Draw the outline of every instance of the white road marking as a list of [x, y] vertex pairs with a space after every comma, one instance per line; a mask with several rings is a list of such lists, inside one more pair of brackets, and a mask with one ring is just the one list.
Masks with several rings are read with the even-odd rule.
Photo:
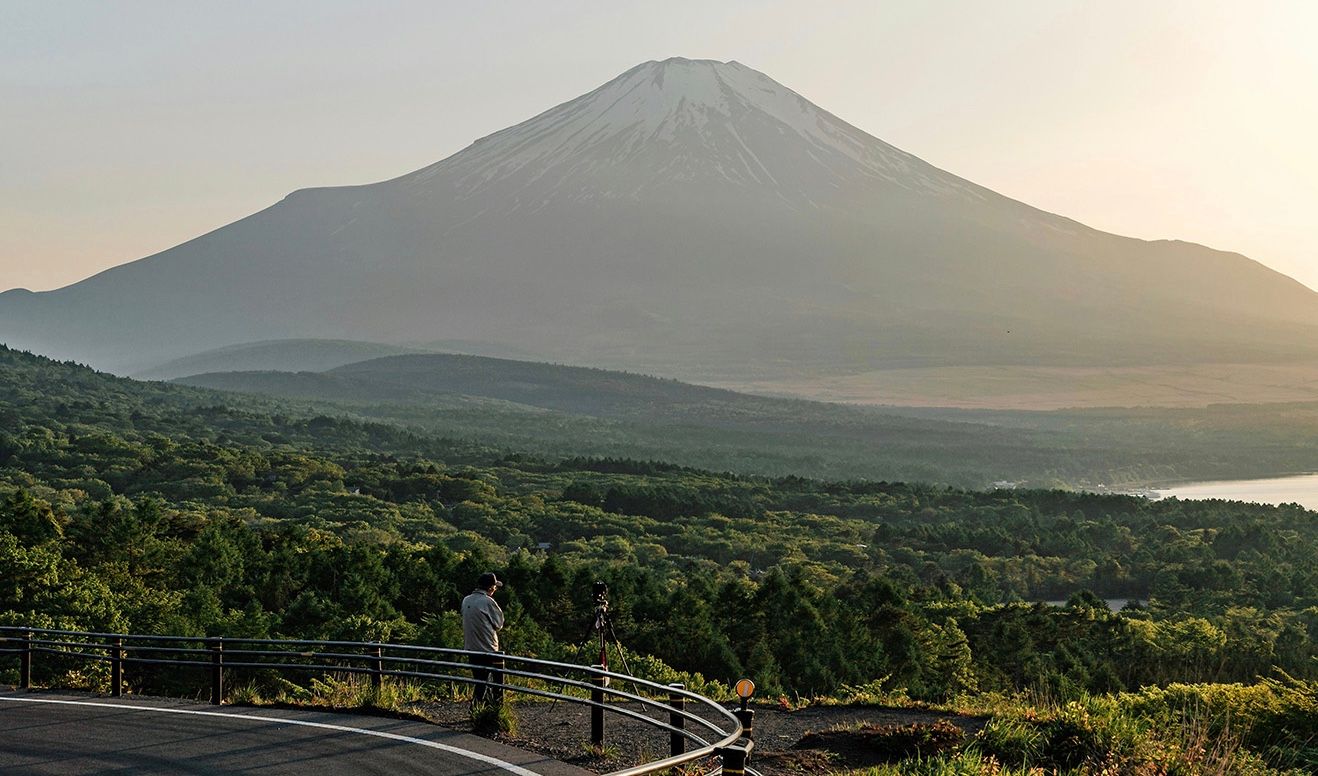
[[308, 721], [257, 715], [182, 709], [174, 709], [126, 704], [7, 696], [0, 695], [0, 700], [24, 703], [40, 703], [97, 707], [159, 713], [165, 713], [226, 718], [285, 724], [359, 734], [400, 741], [437, 749], [481, 762], [519, 776], [541, 776], [535, 772], [490, 756], [433, 741], [381, 731]]

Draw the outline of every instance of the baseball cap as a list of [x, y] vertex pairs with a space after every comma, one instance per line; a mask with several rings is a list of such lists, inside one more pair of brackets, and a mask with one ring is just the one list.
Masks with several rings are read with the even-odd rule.
[[501, 588], [504, 582], [500, 581], [494, 572], [485, 572], [478, 577], [477, 584], [477, 589]]

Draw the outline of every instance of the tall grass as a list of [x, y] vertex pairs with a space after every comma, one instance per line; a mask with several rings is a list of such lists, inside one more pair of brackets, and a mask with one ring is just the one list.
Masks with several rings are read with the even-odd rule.
[[1030, 775], [1120, 776], [1296, 776], [1318, 772], [1313, 765], [1312, 729], [1318, 722], [1312, 710], [1313, 683], [1278, 680], [1249, 687], [1226, 685], [1188, 685], [1054, 703], [1045, 698], [995, 699], [996, 710], [980, 732], [957, 752], [935, 757], [921, 758], [850, 772], [856, 776], [950, 776], [966, 774], [1001, 776]]

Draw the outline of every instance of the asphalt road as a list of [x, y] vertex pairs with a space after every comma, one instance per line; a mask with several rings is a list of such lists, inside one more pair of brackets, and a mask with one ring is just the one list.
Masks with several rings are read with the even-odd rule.
[[484, 739], [423, 723], [378, 717], [301, 710], [217, 707], [189, 702], [136, 698], [112, 699], [40, 692], [0, 691], [0, 773], [76, 776], [87, 774], [187, 774], [192, 775], [263, 774], [331, 776], [369, 774], [452, 776], [586, 776], [587, 771]]

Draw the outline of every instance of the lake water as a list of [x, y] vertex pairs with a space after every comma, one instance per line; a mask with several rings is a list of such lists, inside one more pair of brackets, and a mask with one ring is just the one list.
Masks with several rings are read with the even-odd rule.
[[[1132, 602], [1140, 603], [1139, 599], [1120, 598], [1104, 599], [1104, 601], [1112, 612], [1118, 612], [1124, 609], [1128, 604]], [[1059, 607], [1066, 607], [1067, 600], [1049, 600], [1042, 602], [1050, 606]]]
[[1157, 498], [1176, 497], [1182, 499], [1224, 499], [1269, 504], [1298, 503], [1311, 510], [1318, 510], [1318, 474], [1306, 474], [1270, 479], [1238, 480], [1190, 483], [1155, 490]]

